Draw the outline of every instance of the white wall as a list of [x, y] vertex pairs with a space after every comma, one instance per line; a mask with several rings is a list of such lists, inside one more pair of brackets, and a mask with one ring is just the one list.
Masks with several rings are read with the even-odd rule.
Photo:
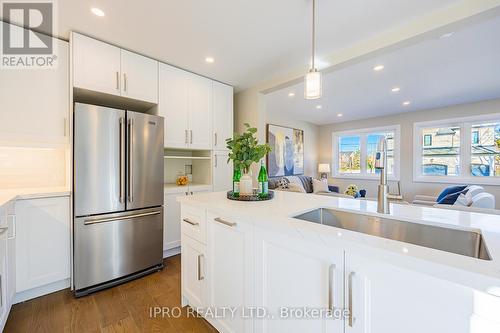
[[[405, 200], [411, 202], [416, 194], [431, 195], [436, 195], [440, 193], [443, 188], [450, 184], [446, 184], [415, 182], [413, 180], [413, 123], [418, 122], [471, 116], [483, 114], [500, 113], [500, 99], [495, 100], [436, 109], [405, 113], [383, 117], [374, 118], [321, 126], [318, 146], [319, 152], [319, 161], [322, 163], [332, 163], [332, 132], [337, 131], [342, 131], [401, 124], [401, 181], [402, 193]], [[376, 197], [378, 181], [368, 180], [354, 180], [350, 179], [330, 178], [330, 183], [336, 185], [340, 186], [342, 192], [349, 184], [355, 184], [361, 189], [366, 189], [368, 192], [368, 197]], [[486, 190], [496, 196], [497, 208], [500, 209], [500, 186], [484, 186]], [[396, 187], [391, 183], [391, 190]]]
[[293, 128], [304, 130], [304, 175], [315, 177], [317, 177], [318, 152], [319, 136], [319, 131], [320, 127], [311, 123], [293, 119], [288, 116], [284, 110], [282, 113], [274, 112], [266, 112], [266, 124], [270, 124]]

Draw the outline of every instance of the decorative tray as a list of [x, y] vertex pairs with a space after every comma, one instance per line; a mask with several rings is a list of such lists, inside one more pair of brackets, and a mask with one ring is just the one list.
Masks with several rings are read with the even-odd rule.
[[256, 195], [241, 195], [237, 197], [233, 195], [233, 191], [228, 191], [227, 194], [227, 198], [231, 200], [242, 201], [265, 201], [273, 199], [274, 195], [274, 191], [270, 190], [267, 197], [265, 198], [261, 198]]

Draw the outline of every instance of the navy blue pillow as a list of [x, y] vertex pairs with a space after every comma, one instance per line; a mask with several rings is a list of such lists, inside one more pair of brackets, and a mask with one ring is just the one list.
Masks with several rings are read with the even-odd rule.
[[460, 194], [464, 194], [468, 192], [468, 190], [464, 190], [459, 192], [449, 194], [443, 198], [439, 201], [438, 200], [438, 204], [449, 205], [454, 205], [460, 195]]
[[457, 186], [452, 186], [448, 187], [442, 191], [440, 195], [438, 196], [437, 201], [438, 203], [450, 194], [455, 194], [464, 190], [468, 186], [466, 185], [459, 185]]

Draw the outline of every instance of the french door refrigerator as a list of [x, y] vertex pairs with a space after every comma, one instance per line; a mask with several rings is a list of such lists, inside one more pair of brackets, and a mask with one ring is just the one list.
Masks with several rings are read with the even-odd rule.
[[79, 297], [147, 274], [162, 269], [163, 245], [163, 155], [164, 121], [162, 117], [135, 112], [78, 103], [74, 104], [74, 178], [73, 278], [75, 295]]

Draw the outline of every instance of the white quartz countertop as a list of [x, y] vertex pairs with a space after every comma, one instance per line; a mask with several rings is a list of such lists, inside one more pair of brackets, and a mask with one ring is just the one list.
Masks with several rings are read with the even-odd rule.
[[[252, 223], [257, 227], [276, 230], [278, 232], [292, 232], [299, 236], [328, 244], [336, 241], [367, 249], [370, 254], [389, 262], [474, 288], [500, 297], [500, 216], [477, 213], [408, 205], [391, 204], [391, 213], [387, 215], [377, 213], [377, 203], [373, 201], [359, 200], [318, 195], [275, 191], [275, 199], [263, 202], [243, 202], [227, 200], [225, 191], [177, 198], [180, 203], [207, 209], [216, 214], [243, 222]], [[295, 219], [291, 217], [318, 208], [327, 208], [378, 217], [389, 218], [410, 222], [465, 230], [481, 232], [492, 260], [483, 260], [360, 233], [356, 232]]]
[[70, 195], [70, 190], [66, 187], [44, 187], [42, 188], [26, 188], [12, 189], [4, 190], [0, 189], [0, 207], [14, 200], [30, 199], [60, 196], [66, 196]]

